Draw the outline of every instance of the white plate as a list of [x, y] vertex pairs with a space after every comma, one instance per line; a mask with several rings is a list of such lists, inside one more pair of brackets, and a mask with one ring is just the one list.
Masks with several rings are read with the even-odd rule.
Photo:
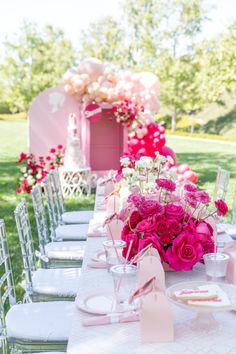
[[87, 295], [84, 298], [76, 300], [76, 306], [81, 310], [88, 313], [99, 315], [105, 315], [114, 312], [116, 303], [115, 300], [114, 293], [110, 291], [100, 291], [102, 292], [98, 292]]
[[91, 258], [93, 261], [102, 262], [106, 262], [106, 260], [105, 251], [103, 250], [98, 250], [98, 252], [97, 250]]

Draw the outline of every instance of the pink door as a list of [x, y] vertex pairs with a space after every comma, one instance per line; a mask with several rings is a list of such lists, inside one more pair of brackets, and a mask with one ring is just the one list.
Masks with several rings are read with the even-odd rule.
[[127, 140], [126, 131], [122, 125], [117, 123], [115, 119], [110, 120], [108, 119], [109, 113], [113, 115], [113, 111], [108, 112], [108, 110], [103, 110], [102, 118], [95, 122], [90, 122], [90, 163], [92, 170], [97, 171], [101, 171], [113, 169], [118, 169], [120, 165], [120, 158], [123, 154], [126, 149]]

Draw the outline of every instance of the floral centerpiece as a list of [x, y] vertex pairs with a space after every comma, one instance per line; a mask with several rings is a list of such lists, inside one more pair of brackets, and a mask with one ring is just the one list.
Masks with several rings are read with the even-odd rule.
[[[131, 260], [137, 253], [150, 244], [158, 251], [162, 262], [167, 264], [172, 269], [177, 271], [182, 270], [190, 270], [196, 263], [200, 261], [205, 253], [213, 252], [215, 245], [214, 235], [215, 231], [215, 220], [216, 216], [224, 216], [228, 210], [226, 203], [222, 200], [218, 200], [211, 204], [211, 199], [209, 195], [206, 191], [201, 190], [195, 185], [189, 182], [181, 184], [177, 181], [173, 173], [167, 172], [166, 167], [167, 159], [159, 156], [153, 161], [143, 158], [135, 163], [135, 169], [127, 166], [123, 172], [128, 180], [134, 192], [128, 197], [128, 205], [120, 212], [120, 217], [125, 223], [122, 232], [122, 240], [126, 241], [127, 245], [123, 252], [125, 257], [131, 241], [132, 245], [128, 260]], [[142, 183], [140, 183], [140, 177], [146, 185], [142, 189]], [[122, 164], [128, 164], [128, 160], [123, 160]], [[151, 187], [152, 195], [143, 192], [150, 192]], [[139, 188], [134, 191], [134, 186]]]

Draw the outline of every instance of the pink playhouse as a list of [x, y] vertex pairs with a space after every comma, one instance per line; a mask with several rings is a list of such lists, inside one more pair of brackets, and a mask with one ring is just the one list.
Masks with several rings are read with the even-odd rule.
[[89, 167], [95, 172], [119, 168], [119, 163], [120, 157], [127, 149], [127, 144], [128, 140], [127, 129], [121, 124], [117, 123], [110, 104], [92, 105], [80, 104], [74, 97], [66, 94], [62, 86], [47, 89], [36, 97], [31, 106], [29, 112], [29, 151], [37, 156], [46, 156], [52, 147], [56, 147], [59, 143], [66, 147], [68, 118], [71, 113], [75, 114], [77, 118], [78, 131], [80, 140], [81, 150], [83, 165]]

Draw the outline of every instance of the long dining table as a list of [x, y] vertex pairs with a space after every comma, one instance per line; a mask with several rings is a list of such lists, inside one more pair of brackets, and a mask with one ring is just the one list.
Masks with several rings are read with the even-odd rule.
[[[191, 322], [196, 316], [196, 312], [186, 310], [171, 303], [174, 325], [174, 341], [167, 343], [142, 343], [141, 339], [139, 322], [134, 322], [84, 327], [82, 323], [85, 319], [95, 316], [82, 311], [76, 305], [77, 301], [88, 294], [95, 293], [99, 291], [112, 291], [113, 287], [112, 275], [106, 269], [90, 268], [89, 264], [94, 253], [103, 248], [102, 242], [106, 239], [106, 236], [93, 237], [87, 237], [87, 241], [81, 273], [79, 290], [75, 304], [72, 326], [67, 349], [67, 354], [152, 354], [156, 353], [167, 354], [180, 353], [178, 354], [205, 353], [223, 354], [228, 353], [236, 353], [236, 312], [232, 311], [228, 312], [220, 312], [213, 314], [219, 326], [212, 331], [206, 330], [205, 331], [192, 329]], [[185, 272], [166, 272], [166, 287], [181, 281], [205, 280], [204, 266], [200, 262], [191, 271]], [[94, 214], [94, 218], [102, 221], [105, 217], [105, 212], [100, 210], [103, 188], [98, 186], [96, 192], [96, 197]]]

